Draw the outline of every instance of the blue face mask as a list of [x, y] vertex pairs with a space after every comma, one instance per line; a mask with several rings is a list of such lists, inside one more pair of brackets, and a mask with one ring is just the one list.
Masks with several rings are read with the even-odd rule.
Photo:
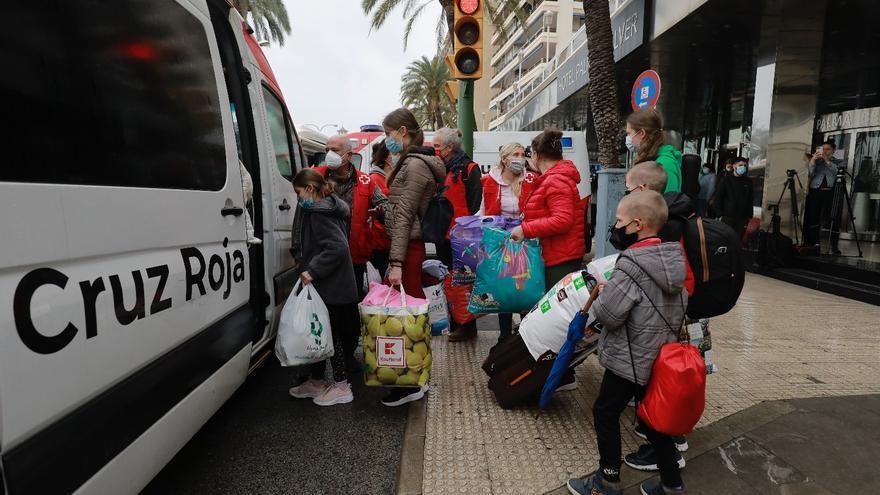
[[403, 144], [397, 140], [393, 137], [389, 135], [385, 139], [385, 144], [387, 149], [392, 153], [399, 153], [403, 151]]
[[746, 174], [747, 170], [748, 169], [744, 166], [738, 166], [736, 169], [736, 174], [740, 176], [742, 176]]
[[298, 202], [299, 206], [306, 209], [310, 209], [314, 204], [314, 200], [310, 199], [298, 198]]

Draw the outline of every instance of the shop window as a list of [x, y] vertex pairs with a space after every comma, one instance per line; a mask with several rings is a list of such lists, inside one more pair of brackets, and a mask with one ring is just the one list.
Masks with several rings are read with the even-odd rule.
[[0, 33], [0, 58], [3, 62], [0, 84], [4, 120], [10, 124], [0, 136], [5, 165], [0, 168], [0, 181], [176, 189], [221, 190], [226, 183], [226, 154], [216, 76], [205, 27], [196, 17], [175, 2], [164, 3], [159, 15], [154, 2], [143, 0], [119, 0], [110, 8], [102, 2], [19, 2], [3, 13], [10, 21]]

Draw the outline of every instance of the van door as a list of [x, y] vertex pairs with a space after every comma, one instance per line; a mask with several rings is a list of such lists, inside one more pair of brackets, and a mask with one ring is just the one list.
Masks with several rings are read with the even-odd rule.
[[[0, 352], [0, 443], [5, 480], [10, 493], [68, 493], [75, 490], [221, 366], [250, 349], [251, 327], [242, 189], [228, 100], [207, 10], [188, 3], [121, 0], [111, 8], [101, 3], [39, 1], [14, 3], [4, 9], [5, 27], [0, 33], [0, 90], [5, 118], [16, 124], [0, 135], [4, 155], [0, 175]], [[224, 383], [217, 395], [227, 397], [244, 378], [246, 360], [236, 383]]]

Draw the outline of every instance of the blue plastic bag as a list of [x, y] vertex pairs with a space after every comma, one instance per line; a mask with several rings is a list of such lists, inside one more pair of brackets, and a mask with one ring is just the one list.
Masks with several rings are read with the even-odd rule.
[[[509, 230], [521, 223], [521, 219], [499, 216], [464, 216], [456, 219], [455, 223], [450, 232], [450, 240], [453, 256], [453, 270], [474, 273], [479, 262], [480, 250], [484, 228], [490, 227]], [[473, 283], [472, 279], [464, 283]]]
[[483, 234], [481, 259], [477, 267], [476, 280], [468, 308], [471, 313], [507, 313], [527, 311], [533, 307], [544, 294], [545, 284], [544, 266], [538, 239], [530, 239], [520, 242], [510, 240], [510, 232], [495, 228], [485, 228]]

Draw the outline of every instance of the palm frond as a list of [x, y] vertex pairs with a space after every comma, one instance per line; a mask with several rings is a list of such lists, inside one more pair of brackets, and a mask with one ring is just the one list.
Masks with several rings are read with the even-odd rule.
[[406, 18], [406, 22], [403, 37], [403, 42], [404, 50], [406, 50], [408, 45], [408, 41], [414, 25], [428, 5], [435, 0], [423, 0], [419, 5], [414, 8], [412, 8], [415, 4], [414, 0], [409, 0], [404, 11], [404, 18]]

